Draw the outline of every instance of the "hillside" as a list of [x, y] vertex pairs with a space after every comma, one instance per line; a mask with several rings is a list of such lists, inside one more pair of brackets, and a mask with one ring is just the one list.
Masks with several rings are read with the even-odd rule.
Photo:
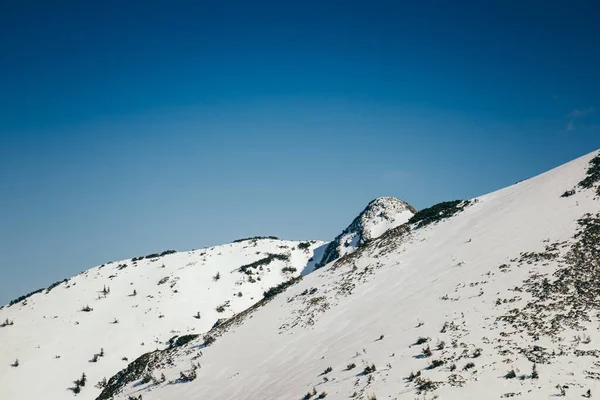
[[190, 334], [201, 334], [207, 331], [220, 319], [228, 318], [262, 299], [264, 291], [298, 275], [306, 268], [312, 268], [314, 250], [324, 246], [324, 242], [312, 241], [302, 242], [260, 238], [239, 241], [221, 246], [179, 253], [169, 251], [98, 266], [0, 309], [0, 399], [59, 399], [72, 398], [76, 389], [74, 382], [85, 373], [88, 380], [76, 398], [95, 399], [102, 390], [93, 386], [123, 368], [142, 354], [163, 347], [171, 339], [176, 346], [190, 339]]
[[558, 396], [577, 398], [600, 395], [600, 291], [597, 283], [600, 279], [600, 157], [596, 151], [543, 174], [498, 191], [464, 202], [448, 202], [417, 213], [407, 224], [396, 227], [356, 251], [305, 276], [295, 285], [186, 345], [148, 354], [111, 379], [101, 398], [157, 400], [194, 399], [429, 399], [548, 398]]

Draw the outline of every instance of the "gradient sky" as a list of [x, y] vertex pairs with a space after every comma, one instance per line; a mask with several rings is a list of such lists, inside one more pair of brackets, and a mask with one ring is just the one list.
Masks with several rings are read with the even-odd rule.
[[65, 1], [3, 0], [0, 9], [0, 303], [102, 263], [169, 249], [188, 250], [255, 235], [273, 235], [289, 239], [332, 239], [373, 197], [397, 196], [421, 209], [443, 200], [474, 197], [535, 175], [600, 147], [600, 12], [598, 1], [309, 1]]

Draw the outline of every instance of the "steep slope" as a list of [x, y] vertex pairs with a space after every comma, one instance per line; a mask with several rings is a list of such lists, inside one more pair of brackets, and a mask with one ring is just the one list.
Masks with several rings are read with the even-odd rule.
[[170, 338], [179, 345], [190, 336], [180, 338], [184, 334], [201, 334], [209, 330], [217, 320], [228, 317], [247, 308], [262, 298], [264, 291], [292, 278], [311, 265], [314, 250], [322, 246], [324, 242], [312, 241], [300, 242], [260, 238], [240, 241], [220, 246], [180, 253], [166, 252], [108, 264], [93, 268], [0, 310], [0, 399], [58, 399], [73, 398], [74, 381], [86, 373], [87, 383], [76, 397], [87, 399], [97, 398], [101, 390], [93, 385], [111, 376], [143, 353], [163, 347]]
[[416, 215], [411, 224], [397, 227], [349, 255], [311, 274], [258, 308], [249, 311], [225, 329], [214, 329], [210, 335], [215, 341], [199, 338], [184, 346], [152, 354], [152, 363], [138, 360], [137, 371], [165, 376], [165, 382], [127, 382], [127, 375], [135, 376], [130, 369], [111, 381], [114, 394], [123, 389], [115, 398], [128, 399], [143, 395], [143, 400], [208, 399], [299, 399], [303, 398], [422, 399], [546, 398], [565, 394], [570, 398], [596, 396], [600, 388], [600, 320], [600, 270], [600, 183], [594, 175], [600, 159], [596, 151], [541, 175], [471, 201], [444, 204]]
[[319, 266], [323, 266], [353, 252], [370, 241], [379, 237], [387, 231], [403, 224], [409, 220], [416, 212], [414, 208], [400, 199], [389, 197], [380, 197], [370, 202], [364, 210], [353, 220], [351, 224], [326, 247], [323, 257], [319, 263]]

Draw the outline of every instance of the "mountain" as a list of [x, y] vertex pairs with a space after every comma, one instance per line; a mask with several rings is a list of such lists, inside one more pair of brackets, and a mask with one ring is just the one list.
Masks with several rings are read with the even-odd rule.
[[364, 210], [326, 247], [323, 257], [319, 263], [319, 267], [327, 264], [355, 251], [370, 241], [379, 237], [386, 232], [407, 222], [416, 212], [414, 208], [402, 200], [392, 197], [380, 197], [370, 202]]
[[[388, 198], [375, 199], [332, 244], [317, 241], [297, 242], [258, 238], [191, 252], [161, 253], [97, 267], [0, 309], [0, 398], [60, 400], [74, 397], [101, 400], [254, 399], [472, 399], [503, 398], [538, 399], [565, 395], [571, 398], [598, 396], [600, 381], [600, 246], [600, 153], [594, 152], [540, 175], [478, 198], [440, 203], [418, 212], [399, 200]], [[73, 384], [84, 372], [88, 381], [84, 387]], [[93, 387], [106, 376], [106, 383]]]
[[76, 397], [84, 399], [95, 399], [102, 390], [93, 386], [117, 372], [144, 353], [163, 347], [169, 340], [178, 345], [194, 335], [206, 332], [218, 321], [230, 317], [254, 304], [263, 297], [263, 292], [297, 276], [306, 268], [312, 268], [314, 250], [325, 244], [318, 241], [288, 241], [271, 238], [252, 238], [220, 246], [184, 252], [168, 251], [102, 265], [55, 284], [28, 297], [17, 299], [0, 311], [0, 399], [61, 399], [73, 397], [74, 382], [86, 373], [87, 383]]
[[596, 151], [553, 170], [498, 191], [471, 200], [446, 202], [418, 212], [405, 224], [392, 229], [353, 252], [287, 285], [210, 332], [185, 344], [146, 354], [112, 377], [99, 399], [139, 399], [147, 400], [204, 399], [474, 399], [503, 398], [536, 399], [565, 396], [572, 399], [600, 395], [600, 285], [600, 155]]

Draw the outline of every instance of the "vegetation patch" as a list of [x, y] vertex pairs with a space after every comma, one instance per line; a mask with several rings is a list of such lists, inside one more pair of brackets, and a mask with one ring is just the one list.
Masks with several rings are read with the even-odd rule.
[[184, 335], [179, 337], [174, 341], [174, 345], [175, 347], [182, 346], [190, 342], [200, 336], [197, 334], [187, 334], [189, 335]]
[[160, 350], [153, 351], [155, 352], [146, 353], [139, 357], [125, 368], [119, 372], [108, 381], [105, 387], [96, 400], [109, 400], [118, 394], [120, 390], [128, 384], [139, 380], [146, 374], [150, 373], [155, 364], [160, 360]]
[[17, 298], [9, 302], [9, 306], [19, 303], [34, 295], [35, 294], [39, 293], [45, 290], [46, 289], [43, 288], [39, 289], [24, 295]]
[[416, 228], [420, 228], [440, 221], [449, 218], [465, 209], [472, 201], [467, 200], [456, 200], [439, 203], [431, 207], [419, 211], [409, 219], [408, 224], [416, 224]]
[[289, 287], [299, 282], [302, 278], [302, 276], [298, 276], [269, 289], [263, 293], [263, 298], [267, 299], [271, 298], [284, 291]]
[[275, 236], [255, 236], [253, 237], [244, 238], [238, 239], [233, 241], [233, 243], [237, 243], [247, 241], [253, 240], [270, 239], [275, 240], [279, 240], [279, 238]]
[[298, 249], [302, 250], [306, 250], [310, 248], [310, 242], [303, 242], [298, 245]]
[[288, 261], [290, 257], [289, 255], [279, 254], [270, 254], [266, 257], [252, 263], [241, 266], [238, 271], [246, 274], [249, 269], [253, 269], [257, 268], [261, 266], [265, 266], [276, 260]]
[[[598, 285], [600, 278], [600, 248], [597, 244], [600, 240], [600, 215], [585, 214], [578, 222], [579, 228], [574, 236], [575, 242], [564, 257], [559, 257], [559, 247], [565, 244], [559, 243], [548, 245], [543, 256], [537, 253], [522, 253], [520, 262], [529, 264], [553, 260], [559, 262], [559, 267], [551, 274], [531, 274], [517, 290], [529, 293], [532, 298], [526, 305], [508, 311], [496, 320], [506, 322], [519, 330], [524, 329], [535, 339], [542, 335], [554, 337], [563, 329], [585, 330], [584, 323], [591, 323], [590, 310], [600, 310], [600, 289]], [[546, 363], [549, 356], [542, 348], [536, 346], [534, 350], [523, 352], [531, 362]]]
[[[588, 169], [586, 173], [586, 177], [581, 181], [577, 184], [580, 188], [587, 189], [593, 188], [597, 183], [600, 183], [600, 153], [596, 156], [591, 160], [590, 160]], [[596, 189], [596, 193], [600, 196], [600, 184]]]
[[167, 250], [160, 253], [153, 253], [145, 256], [144, 258], [149, 259], [154, 258], [158, 258], [167, 255], [172, 254], [177, 252], [174, 250]]
[[176, 253], [176, 251], [174, 250], [168, 250], [158, 253], [153, 253], [145, 256], [141, 256], [132, 258], [133, 263], [134, 262], [145, 259], [159, 258], [160, 257], [171, 254]]
[[53, 289], [59, 285], [63, 283], [69, 282], [67, 281], [70, 279], [65, 279], [61, 281], [58, 281], [50, 285], [46, 290], [46, 294], [47, 294]]

